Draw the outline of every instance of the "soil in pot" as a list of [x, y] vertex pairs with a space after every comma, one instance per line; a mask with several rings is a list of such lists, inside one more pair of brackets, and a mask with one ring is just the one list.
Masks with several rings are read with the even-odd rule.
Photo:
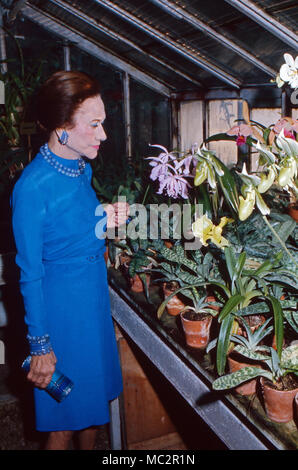
[[270, 420], [280, 423], [285, 423], [294, 419], [294, 399], [298, 391], [298, 379], [290, 374], [283, 378], [281, 382], [277, 384], [274, 384], [269, 380], [263, 377], [262, 376], [260, 381], [266, 413]]
[[204, 349], [208, 345], [210, 333], [210, 329], [212, 321], [212, 316], [204, 313], [205, 314], [198, 313], [191, 310], [187, 310], [180, 314], [182, 325], [185, 335], [186, 341], [188, 345], [195, 348]]
[[[166, 307], [167, 309], [168, 314], [175, 316], [179, 314], [184, 307], [185, 309], [185, 305], [182, 301], [178, 296], [179, 295], [174, 295], [168, 302]], [[177, 289], [179, 288], [179, 284], [178, 283], [173, 281], [174, 282], [163, 283], [162, 288], [163, 288], [164, 298], [166, 298], [170, 295]]]

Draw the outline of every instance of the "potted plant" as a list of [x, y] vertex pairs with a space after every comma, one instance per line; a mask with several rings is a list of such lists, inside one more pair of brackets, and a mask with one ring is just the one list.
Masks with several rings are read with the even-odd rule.
[[[231, 341], [237, 344], [229, 354], [228, 359], [229, 371], [231, 373], [249, 366], [256, 366], [255, 364], [249, 363], [243, 359], [242, 360], [237, 347], [238, 344], [253, 353], [261, 353], [267, 351], [267, 347], [261, 344], [264, 340], [273, 330], [273, 326], [267, 326], [271, 322], [271, 318], [267, 319], [264, 324], [257, 329], [253, 330], [243, 317], [242, 320], [245, 330], [246, 336], [237, 334], [231, 335]], [[236, 392], [242, 395], [250, 395], [256, 393], [257, 379], [252, 379], [235, 388]]]
[[225, 273], [221, 282], [212, 282], [213, 287], [219, 291], [218, 295], [223, 303], [223, 307], [220, 312], [218, 317], [218, 321], [220, 325], [218, 338], [211, 343], [210, 348], [216, 345], [217, 349], [216, 354], [216, 363], [217, 371], [220, 375], [224, 374], [228, 352], [231, 347], [231, 335], [239, 332], [239, 321], [246, 314], [249, 319], [253, 315], [270, 311], [270, 307], [273, 311], [274, 319], [274, 328], [277, 340], [277, 347], [280, 355], [283, 341], [283, 320], [282, 309], [279, 300], [274, 297], [271, 293], [270, 288], [274, 281], [266, 279], [267, 274], [271, 274], [275, 270], [279, 269], [274, 267], [278, 260], [278, 256], [273, 261], [267, 260], [262, 263], [258, 268], [250, 269], [245, 269], [246, 257], [246, 253], [243, 252], [238, 255], [234, 252], [233, 248], [229, 246], [224, 249], [224, 255], [223, 266]]
[[222, 376], [216, 379], [213, 383], [212, 387], [216, 390], [222, 390], [235, 387], [247, 381], [257, 377], [261, 377], [261, 386], [266, 414], [273, 421], [282, 423], [287, 422], [293, 419], [293, 404], [294, 398], [298, 391], [298, 381], [296, 376], [298, 376], [298, 345], [294, 344], [282, 350], [281, 358], [272, 347], [268, 348], [268, 354], [252, 352], [242, 346], [237, 346], [237, 351], [242, 355], [252, 360], [261, 361], [268, 369], [257, 367], [246, 367], [233, 373]]
[[194, 306], [187, 305], [180, 313], [181, 322], [185, 335], [186, 342], [190, 347], [202, 349], [206, 348], [209, 342], [210, 333], [210, 329], [213, 317], [217, 315], [217, 313], [205, 300], [205, 296], [200, 298], [194, 302]]
[[[154, 282], [162, 282], [165, 300], [159, 307], [157, 315], [160, 318], [165, 308], [171, 313], [171, 306], [174, 300], [174, 309], [171, 314], [178, 314], [185, 305], [186, 300], [179, 298], [180, 294], [194, 302], [198, 301], [198, 288], [202, 288], [205, 294], [204, 299], [208, 298], [208, 302], [214, 310], [218, 311], [218, 305], [214, 296], [208, 296], [207, 287], [210, 278], [218, 279], [219, 275], [216, 268], [215, 261], [211, 253], [204, 254], [198, 250], [190, 254], [186, 253], [181, 244], [176, 244], [170, 249], [164, 246], [160, 250], [158, 254], [158, 266], [150, 271], [163, 275], [159, 277]], [[171, 283], [172, 289], [168, 289], [165, 287]], [[172, 288], [175, 284], [176, 289]]]

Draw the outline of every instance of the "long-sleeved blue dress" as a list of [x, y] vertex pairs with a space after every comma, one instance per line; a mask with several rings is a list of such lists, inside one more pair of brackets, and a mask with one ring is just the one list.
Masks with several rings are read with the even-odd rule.
[[[109, 402], [122, 392], [122, 378], [110, 309], [106, 267], [103, 256], [105, 245], [106, 216], [91, 185], [92, 168], [87, 161], [84, 173], [77, 177], [61, 174], [39, 154], [26, 166], [15, 185], [11, 199], [13, 230], [17, 249], [16, 262], [20, 269], [20, 289], [24, 300], [25, 318], [29, 335], [33, 337], [48, 335], [57, 360], [56, 367], [74, 382], [74, 388], [65, 400], [58, 403], [42, 389], [34, 388], [36, 418], [36, 430], [43, 431], [78, 430], [109, 422]], [[70, 160], [51, 154], [57, 161], [70, 168], [78, 169], [78, 160]]]

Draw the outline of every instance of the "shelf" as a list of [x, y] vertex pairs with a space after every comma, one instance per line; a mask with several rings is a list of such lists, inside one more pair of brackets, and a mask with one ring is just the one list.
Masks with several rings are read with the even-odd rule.
[[273, 449], [286, 450], [297, 449], [298, 437], [297, 428], [294, 422], [283, 424], [274, 423], [267, 418], [258, 396], [245, 397], [231, 393], [215, 392], [212, 388], [212, 383], [215, 377], [209, 355], [188, 347], [184, 343], [184, 338], [175, 324], [176, 318], [165, 315], [160, 322], [156, 316], [156, 307], [160, 300], [158, 288], [153, 288], [150, 294], [151, 304], [147, 302], [143, 294], [135, 294], [129, 291], [124, 277], [114, 269], [110, 269], [109, 275], [112, 317], [175, 388], [187, 402], [229, 449], [236, 450], [269, 450]]

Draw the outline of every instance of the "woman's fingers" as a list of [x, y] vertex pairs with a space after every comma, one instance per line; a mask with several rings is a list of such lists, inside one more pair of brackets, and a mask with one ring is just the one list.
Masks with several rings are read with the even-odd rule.
[[51, 353], [39, 356], [33, 356], [31, 360], [30, 370], [27, 376], [28, 380], [33, 381], [34, 385], [40, 388], [45, 388], [50, 382], [53, 374], [55, 370], [55, 364], [57, 361], [54, 353], [52, 351]]
[[129, 204], [124, 202], [115, 202], [117, 203], [110, 204], [105, 207], [105, 210], [107, 214], [108, 218], [108, 224], [107, 222], [108, 227], [116, 227], [125, 223], [129, 215]]

